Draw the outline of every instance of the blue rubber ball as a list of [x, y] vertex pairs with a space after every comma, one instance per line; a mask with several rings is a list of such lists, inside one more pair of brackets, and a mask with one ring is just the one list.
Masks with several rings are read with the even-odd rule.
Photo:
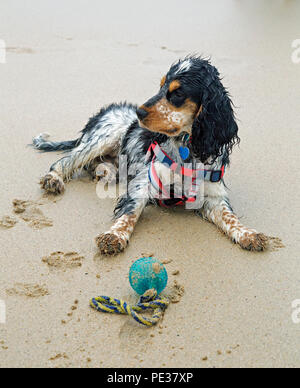
[[167, 272], [165, 268], [161, 262], [156, 259], [151, 257], [146, 258], [141, 258], [134, 262], [131, 267], [129, 273], [129, 280], [132, 287], [139, 295], [143, 295], [146, 291], [150, 289], [155, 288], [159, 295], [166, 287], [168, 281], [168, 277]]

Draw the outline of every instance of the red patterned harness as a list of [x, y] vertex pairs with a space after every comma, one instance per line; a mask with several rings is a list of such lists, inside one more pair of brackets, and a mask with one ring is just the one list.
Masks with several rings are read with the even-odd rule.
[[[199, 183], [205, 180], [214, 183], [220, 182], [224, 175], [225, 171], [225, 167], [224, 164], [220, 170], [196, 169], [185, 168], [184, 165], [174, 162], [160, 147], [157, 142], [153, 142], [150, 146], [146, 155], [146, 159], [147, 163], [152, 157], [148, 172], [150, 182], [157, 192], [157, 198], [161, 206], [168, 207], [183, 205], [186, 203], [191, 203], [196, 202]], [[188, 177], [191, 181], [188, 197], [184, 195], [178, 198], [170, 198], [170, 192], [165, 187], [158, 175], [155, 168], [155, 161], [158, 160], [172, 171], [182, 176]]]

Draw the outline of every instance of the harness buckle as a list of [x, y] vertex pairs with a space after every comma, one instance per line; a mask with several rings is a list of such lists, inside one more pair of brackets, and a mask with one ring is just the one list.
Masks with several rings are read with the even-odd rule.
[[210, 180], [212, 183], [216, 183], [220, 181], [222, 178], [222, 171], [212, 171], [211, 173]]
[[225, 166], [223, 165], [221, 169], [221, 170], [212, 171], [211, 173], [210, 180], [212, 183], [216, 183], [220, 181], [223, 177], [225, 173]]

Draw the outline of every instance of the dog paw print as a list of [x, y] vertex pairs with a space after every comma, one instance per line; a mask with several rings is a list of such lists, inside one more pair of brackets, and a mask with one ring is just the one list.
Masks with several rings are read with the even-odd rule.
[[7, 289], [6, 291], [7, 295], [12, 296], [24, 296], [34, 298], [42, 297], [50, 294], [47, 288], [43, 285], [27, 283], [16, 283], [13, 288]]
[[24, 221], [28, 224], [28, 226], [34, 229], [42, 229], [48, 227], [53, 227], [53, 221], [45, 216], [41, 210], [37, 207], [40, 203], [32, 201], [28, 201], [16, 199], [13, 202], [13, 209], [14, 213], [20, 217]]
[[5, 229], [10, 229], [14, 227], [17, 223], [18, 221], [16, 219], [9, 216], [5, 216], [1, 218], [0, 219], [0, 228]]
[[66, 253], [59, 251], [51, 253], [49, 256], [46, 256], [42, 258], [42, 262], [48, 265], [48, 267], [65, 271], [68, 269], [72, 269], [79, 268], [82, 266], [82, 262], [84, 258], [84, 257], [80, 255], [76, 252], [68, 252]]

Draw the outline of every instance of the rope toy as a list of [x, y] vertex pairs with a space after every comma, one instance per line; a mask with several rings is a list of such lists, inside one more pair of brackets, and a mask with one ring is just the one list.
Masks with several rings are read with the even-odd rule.
[[[157, 324], [162, 317], [163, 313], [169, 304], [169, 300], [158, 296], [161, 291], [166, 287], [168, 279], [167, 272], [164, 266], [157, 260], [151, 257], [146, 258], [142, 258], [133, 263], [129, 272], [129, 280], [132, 287], [137, 293], [141, 295], [137, 304], [132, 306], [122, 300], [105, 296], [101, 296], [91, 299], [90, 306], [100, 312], [122, 314], [129, 315], [139, 323], [149, 327]], [[154, 310], [152, 316], [149, 318], [139, 314], [147, 310]]]
[[[157, 291], [154, 289], [147, 290], [140, 298], [139, 301], [135, 306], [131, 306], [124, 301], [113, 298], [106, 296], [101, 296], [97, 298], [93, 298], [90, 302], [91, 307], [95, 309], [100, 312], [113, 313], [129, 315], [139, 323], [146, 326], [152, 326], [157, 324], [162, 317], [164, 310], [169, 306], [169, 300], [162, 298], [157, 298]], [[146, 317], [138, 313], [148, 310], [155, 310], [151, 318]]]

